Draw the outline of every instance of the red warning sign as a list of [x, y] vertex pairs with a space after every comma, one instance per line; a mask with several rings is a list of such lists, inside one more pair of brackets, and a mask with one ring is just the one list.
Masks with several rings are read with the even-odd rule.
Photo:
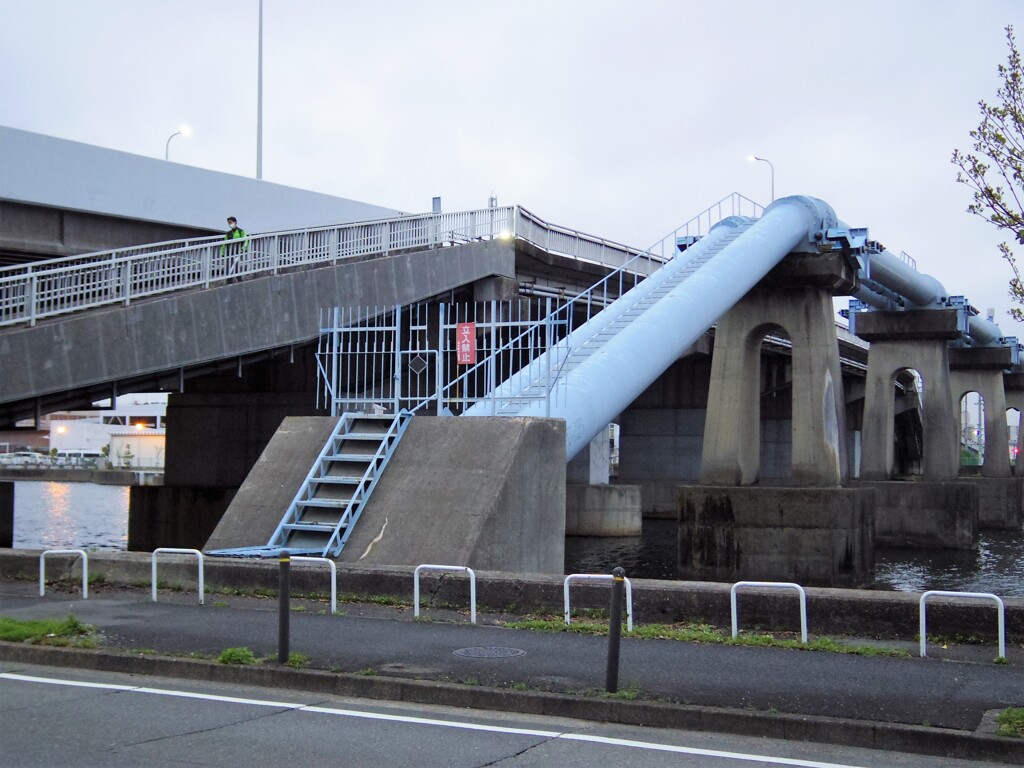
[[476, 343], [475, 322], [457, 323], [457, 363], [460, 365], [471, 365], [476, 364], [477, 360], [476, 353]]

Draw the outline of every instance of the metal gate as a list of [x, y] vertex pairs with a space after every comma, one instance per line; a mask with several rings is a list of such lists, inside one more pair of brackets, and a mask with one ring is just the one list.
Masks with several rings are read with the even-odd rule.
[[[570, 313], [555, 311], [565, 303], [547, 297], [466, 304], [423, 304], [387, 307], [333, 308], [322, 310], [317, 356], [318, 378], [318, 406], [329, 408], [332, 417], [345, 413], [396, 413], [403, 411], [457, 415], [478, 402], [490, 400], [496, 413], [502, 402], [496, 387], [567, 335]], [[551, 386], [533, 399], [548, 399], [554, 394]]]

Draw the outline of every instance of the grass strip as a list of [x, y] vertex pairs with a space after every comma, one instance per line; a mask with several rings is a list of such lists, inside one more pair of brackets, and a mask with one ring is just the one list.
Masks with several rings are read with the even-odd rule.
[[[632, 632], [623, 631], [623, 636], [647, 639], [661, 639], [690, 642], [760, 647], [768, 647], [873, 656], [909, 657], [909, 652], [880, 646], [847, 644], [828, 637], [813, 638], [806, 644], [794, 639], [782, 639], [766, 634], [742, 634], [734, 638], [707, 624], [637, 625]], [[537, 618], [504, 623], [510, 628], [547, 632], [560, 632], [601, 635], [607, 633], [608, 625], [589, 622], [577, 622], [566, 626], [563, 620]]]

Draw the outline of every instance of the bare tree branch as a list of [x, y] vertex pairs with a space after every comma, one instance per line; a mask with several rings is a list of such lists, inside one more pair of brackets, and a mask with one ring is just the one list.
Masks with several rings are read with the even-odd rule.
[[[987, 221], [1000, 230], [1007, 231], [1018, 244], [1024, 245], [1024, 73], [1011, 24], [1005, 29], [1009, 51], [1006, 64], [1000, 64], [997, 70], [1003, 84], [995, 91], [999, 102], [992, 106], [983, 100], [978, 103], [982, 118], [978, 128], [969, 132], [975, 154], [968, 154], [955, 149], [950, 160], [957, 168], [956, 181], [972, 189], [972, 201], [966, 211]], [[1009, 295], [1014, 304], [1009, 313], [1017, 321], [1024, 322], [1024, 286], [1013, 249], [1005, 242], [997, 245], [1001, 258], [1008, 264], [1012, 276], [1008, 281]]]

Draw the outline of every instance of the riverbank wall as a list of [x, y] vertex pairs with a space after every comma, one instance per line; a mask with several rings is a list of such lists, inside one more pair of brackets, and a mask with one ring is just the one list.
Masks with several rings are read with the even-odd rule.
[[79, 482], [118, 486], [161, 485], [163, 481], [163, 472], [150, 470], [108, 469], [53, 468], [37, 467], [0, 467], [0, 481], [75, 482]]
[[[919, 636], [919, 593], [823, 588], [806, 588], [808, 629], [812, 635], [850, 635], [862, 638], [914, 640]], [[632, 579], [633, 621], [646, 624], [705, 623], [720, 627], [731, 626], [730, 584], [724, 583]], [[481, 571], [476, 573], [477, 610], [519, 615], [564, 615], [564, 577]], [[990, 601], [941, 598], [927, 602], [928, 636], [994, 643], [997, 630], [996, 606]], [[208, 593], [276, 593], [279, 576], [279, 559], [257, 560], [207, 557], [203, 559], [205, 588]], [[794, 632], [799, 630], [799, 602], [795, 591], [744, 588], [737, 593], [739, 626], [746, 631]], [[337, 593], [362, 599], [377, 598], [413, 602], [414, 567], [337, 565]], [[147, 553], [100, 551], [89, 554], [89, 582], [110, 586], [151, 587], [153, 557]], [[469, 608], [469, 586], [466, 574], [421, 573], [421, 600], [428, 605]], [[198, 559], [194, 555], [162, 554], [157, 559], [158, 584], [188, 591], [197, 589]], [[40, 550], [0, 549], [0, 580], [39, 580]], [[292, 594], [330, 594], [330, 575], [325, 563], [294, 563], [291, 567]], [[607, 583], [572, 583], [570, 602], [574, 611], [608, 611], [610, 594]], [[46, 558], [47, 581], [67, 581], [73, 589], [82, 576], [79, 556], [51, 555]], [[1024, 598], [1004, 598], [1006, 641], [1024, 644]]]

